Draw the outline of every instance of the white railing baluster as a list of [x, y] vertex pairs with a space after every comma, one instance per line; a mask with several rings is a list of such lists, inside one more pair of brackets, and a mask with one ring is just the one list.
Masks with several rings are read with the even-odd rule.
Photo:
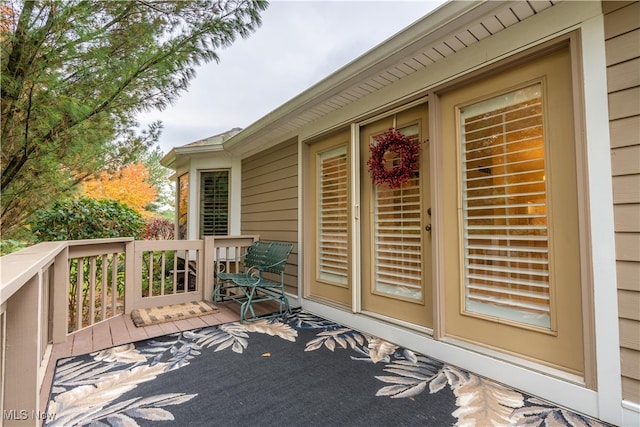
[[173, 280], [173, 289], [172, 293], [176, 295], [177, 289], [177, 277], [178, 273], [177, 271], [178, 267], [177, 258], [178, 260], [177, 254], [178, 253], [174, 252], [173, 259], [173, 274], [172, 272]]
[[95, 324], [95, 298], [96, 276], [96, 256], [90, 257], [89, 282], [89, 296], [88, 300], [89, 308], [89, 325]]
[[160, 285], [160, 294], [163, 295], [165, 294], [165, 279], [166, 255], [166, 251], [161, 251], [161, 264]]
[[149, 286], [148, 292], [148, 296], [151, 297], [153, 296], [153, 277], [154, 255], [154, 251], [150, 251], [146, 253], [150, 254], [149, 255], [148, 262], [148, 288]]
[[81, 329], [83, 326], [82, 322], [83, 316], [83, 297], [84, 275], [84, 258], [78, 258], [77, 263], [77, 270], [76, 293], [76, 302], [75, 306], [76, 314], [76, 325], [75, 330]]
[[111, 294], [111, 317], [115, 316], [117, 312], [117, 298], [119, 293], [118, 288], [118, 254], [113, 252], [112, 256], [112, 260]]
[[102, 273], [101, 288], [101, 312], [100, 321], [107, 319], [106, 313], [108, 284], [108, 275], [107, 277], [108, 269], [108, 258], [107, 254], [103, 254], [101, 258]]

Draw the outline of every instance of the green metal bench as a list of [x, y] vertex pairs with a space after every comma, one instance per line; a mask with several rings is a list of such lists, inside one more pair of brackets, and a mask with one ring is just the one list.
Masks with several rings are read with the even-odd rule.
[[[293, 248], [293, 243], [256, 241], [248, 248], [247, 252], [242, 258], [242, 271], [237, 273], [221, 272], [216, 273], [216, 277], [213, 298], [214, 304], [225, 299], [233, 300], [241, 304], [240, 311], [240, 321], [251, 320], [281, 316], [291, 311], [289, 303], [284, 290], [284, 273], [287, 260]], [[257, 316], [254, 310], [254, 304], [267, 301], [277, 301], [279, 305], [279, 311], [266, 316]], [[250, 318], [246, 317], [249, 312]]]

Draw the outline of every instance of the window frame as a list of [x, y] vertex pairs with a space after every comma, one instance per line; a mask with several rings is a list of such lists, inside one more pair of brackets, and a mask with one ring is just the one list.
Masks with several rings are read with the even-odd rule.
[[[198, 174], [199, 183], [198, 194], [198, 238], [202, 239], [206, 236], [212, 236], [229, 235], [231, 227], [231, 168], [217, 168], [215, 169], [200, 170]], [[227, 187], [226, 207], [227, 213], [226, 211], [227, 217], [226, 230], [225, 234], [216, 234], [215, 231], [216, 226], [214, 224], [214, 234], [203, 234], [203, 209], [205, 209], [203, 201], [205, 186], [204, 174], [226, 173], [227, 181], [226, 187]]]

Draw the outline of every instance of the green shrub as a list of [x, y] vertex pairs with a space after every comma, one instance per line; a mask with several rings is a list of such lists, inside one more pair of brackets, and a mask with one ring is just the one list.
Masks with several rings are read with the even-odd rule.
[[38, 210], [29, 224], [38, 241], [51, 241], [74, 240], [120, 237], [129, 237], [140, 238], [145, 230], [145, 222], [139, 213], [115, 200], [99, 200], [83, 197], [78, 199], [61, 202], [57, 202], [49, 209]]

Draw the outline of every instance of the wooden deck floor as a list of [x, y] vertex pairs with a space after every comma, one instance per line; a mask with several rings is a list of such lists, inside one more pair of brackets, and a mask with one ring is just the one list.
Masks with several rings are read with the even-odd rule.
[[[129, 315], [121, 315], [68, 335], [65, 342], [53, 345], [50, 359], [46, 371], [40, 394], [40, 401], [41, 411], [45, 413], [50, 391], [55, 367], [58, 360], [67, 357], [85, 354], [124, 344], [131, 343], [172, 333], [231, 322], [239, 321], [239, 304], [232, 302], [218, 303], [219, 311], [210, 315], [170, 322], [144, 327], [136, 327]], [[256, 311], [258, 315], [268, 314], [278, 307], [270, 307], [266, 304], [256, 305]]]

